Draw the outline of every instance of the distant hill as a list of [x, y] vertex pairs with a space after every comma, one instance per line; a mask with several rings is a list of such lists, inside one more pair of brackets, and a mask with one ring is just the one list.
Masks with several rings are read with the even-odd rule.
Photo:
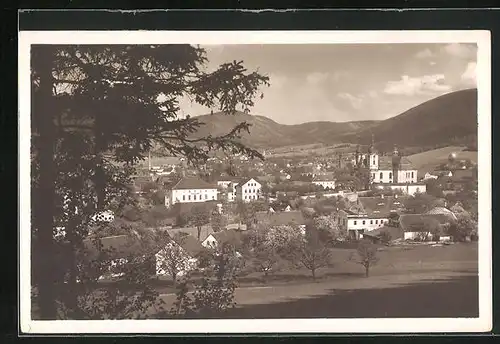
[[234, 115], [228, 115], [217, 113], [196, 117], [204, 124], [194, 136], [218, 135], [225, 134], [238, 124], [244, 121], [251, 124], [250, 133], [242, 135], [242, 141], [249, 146], [256, 148], [271, 148], [318, 143], [328, 144], [347, 143], [357, 143], [363, 145], [370, 145], [373, 133], [375, 138], [376, 148], [383, 151], [390, 151], [396, 143], [399, 147], [423, 147], [430, 149], [452, 145], [459, 146], [472, 144], [477, 141], [477, 89], [468, 89], [447, 94], [428, 101], [406, 111], [400, 115], [382, 121], [322, 122], [311, 122], [295, 125], [286, 125], [280, 124], [266, 117], [246, 114], [239, 112]]
[[250, 130], [250, 134], [244, 133], [241, 141], [250, 146], [257, 148], [272, 148], [293, 145], [316, 143], [331, 143], [333, 138], [341, 134], [355, 132], [369, 127], [375, 125], [378, 121], [333, 122], [311, 122], [295, 125], [285, 125], [277, 123], [267, 117], [247, 114], [239, 112], [233, 115], [228, 115], [219, 112], [211, 114], [197, 117], [203, 124], [195, 135], [197, 137], [205, 136], [209, 134], [214, 135], [219, 135], [226, 134], [239, 123], [244, 122], [251, 124]]
[[360, 144], [369, 144], [374, 134], [377, 148], [384, 151], [391, 150], [395, 144], [401, 147], [434, 147], [450, 145], [469, 145], [477, 140], [477, 89], [468, 89], [447, 94], [428, 101], [408, 110], [400, 115], [385, 120], [367, 129], [362, 129], [358, 132], [338, 136], [336, 139], [342, 142], [356, 142]]

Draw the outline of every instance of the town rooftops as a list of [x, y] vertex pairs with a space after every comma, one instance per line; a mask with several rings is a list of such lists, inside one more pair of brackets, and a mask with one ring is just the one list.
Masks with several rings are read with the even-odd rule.
[[450, 217], [444, 214], [403, 214], [399, 216], [399, 221], [401, 229], [406, 232], [411, 232], [420, 230], [425, 228], [426, 223], [437, 220], [439, 224], [445, 224], [451, 222]]
[[242, 242], [242, 233], [239, 231], [231, 229], [227, 229], [222, 231], [214, 233], [212, 235], [217, 241], [220, 244], [227, 243], [233, 245], [237, 247], [241, 246]]
[[173, 190], [190, 189], [216, 189], [217, 187], [206, 182], [197, 177], [192, 176], [194, 177], [186, 177], [182, 178], [179, 182], [172, 187]]
[[185, 235], [183, 236], [174, 238], [174, 241], [188, 254], [192, 257], [194, 257], [200, 253], [204, 250], [204, 248], [198, 240], [194, 237], [190, 235]]
[[291, 211], [270, 213], [270, 212], [265, 211], [263, 212], [256, 212], [256, 217], [258, 222], [264, 222], [268, 221], [271, 226], [290, 225], [295, 225], [299, 226], [301, 225], [305, 225], [306, 221], [301, 211]]
[[385, 218], [389, 216], [393, 212], [398, 212], [404, 207], [403, 203], [404, 203], [405, 198], [400, 196], [399, 197], [390, 196], [386, 197], [358, 197], [358, 200], [361, 204], [364, 210], [364, 213], [369, 217], [378, 218]]
[[[379, 170], [392, 170], [392, 156], [380, 156], [379, 159]], [[403, 170], [413, 170], [415, 169], [412, 163], [408, 158], [403, 156], [400, 163], [401, 165], [400, 169]]]
[[252, 178], [241, 178], [238, 180], [237, 181], [237, 187], [241, 187], [252, 180], [253, 180], [260, 185], [261, 184], [256, 178], [250, 177]]
[[118, 235], [112, 236], [105, 237], [95, 240], [88, 238], [83, 241], [84, 247], [91, 258], [92, 257], [97, 257], [100, 251], [104, 251], [114, 258], [123, 258], [141, 253], [146, 253], [148, 250], [146, 246], [139, 239], [129, 235]]
[[313, 178], [313, 182], [326, 181], [335, 181], [335, 179], [333, 175], [327, 174], [320, 174], [322, 175], [317, 175]]
[[452, 177], [451, 177], [453, 181], [459, 181], [470, 180], [474, 178], [475, 176], [477, 179], [477, 169], [473, 170], [474, 169], [465, 169], [463, 170], [455, 170]]
[[435, 207], [424, 213], [427, 215], [438, 214], [442, 214], [447, 216], [451, 218], [450, 219], [456, 220], [456, 215], [450, 210], [444, 207]]

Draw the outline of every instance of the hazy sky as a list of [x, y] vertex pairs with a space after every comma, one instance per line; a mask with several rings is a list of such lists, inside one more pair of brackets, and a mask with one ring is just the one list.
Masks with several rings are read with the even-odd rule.
[[[209, 62], [207, 68], [212, 69], [222, 63], [241, 59], [249, 70], [256, 70], [270, 77], [271, 87], [263, 87], [264, 99], [257, 99], [251, 114], [263, 115], [283, 124], [294, 124], [312, 121], [344, 121], [378, 119], [383, 119], [397, 115], [406, 110], [425, 101], [446, 93], [476, 86], [476, 45], [454, 44], [412, 44], [290, 45], [231, 45], [205, 46]], [[208, 113], [209, 110], [186, 102], [183, 107], [188, 114], [196, 115]]]

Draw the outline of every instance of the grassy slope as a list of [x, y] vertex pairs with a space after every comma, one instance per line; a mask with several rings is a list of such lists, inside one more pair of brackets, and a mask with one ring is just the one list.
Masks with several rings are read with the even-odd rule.
[[408, 156], [408, 157], [415, 167], [420, 171], [429, 171], [434, 170], [437, 165], [447, 162], [449, 154], [453, 152], [457, 153], [457, 159], [469, 159], [477, 164], [477, 152], [471, 151], [462, 151], [466, 148], [462, 146], [449, 146], [416, 154]]

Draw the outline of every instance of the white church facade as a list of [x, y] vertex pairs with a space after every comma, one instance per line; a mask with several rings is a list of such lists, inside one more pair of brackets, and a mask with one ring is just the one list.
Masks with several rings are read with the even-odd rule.
[[410, 160], [402, 156], [396, 148], [394, 150], [392, 156], [380, 156], [374, 148], [373, 143], [368, 150], [368, 154], [360, 154], [359, 149], [356, 150], [355, 159], [357, 165], [362, 166], [369, 169], [371, 184], [399, 184], [404, 185], [417, 183], [417, 170], [412, 165]]

